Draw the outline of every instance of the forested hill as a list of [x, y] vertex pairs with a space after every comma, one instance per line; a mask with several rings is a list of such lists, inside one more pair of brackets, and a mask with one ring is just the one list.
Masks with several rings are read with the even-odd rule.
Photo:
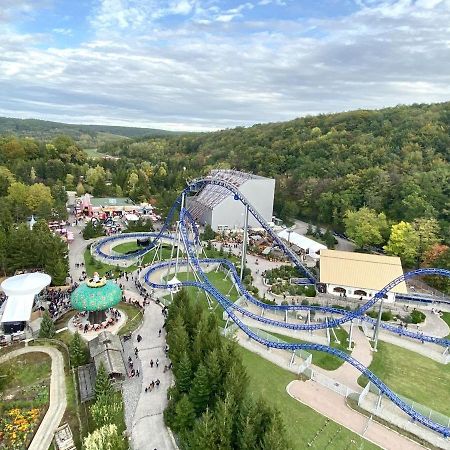
[[128, 138], [136, 138], [143, 137], [168, 135], [172, 132], [157, 129], [99, 125], [88, 125], [70, 124], [33, 119], [23, 119], [0, 117], [0, 134], [6, 134], [10, 133], [18, 136], [27, 137], [31, 137], [42, 140], [48, 140], [60, 135], [67, 135], [72, 137], [80, 145], [85, 148], [96, 147], [106, 142], [121, 140]]
[[276, 212], [283, 217], [301, 217], [342, 228], [344, 213], [350, 209], [359, 209], [365, 205], [377, 211], [384, 211], [389, 219], [410, 221], [420, 217], [434, 217], [439, 219], [442, 228], [448, 228], [450, 183], [450, 102], [441, 104], [402, 106], [373, 111], [363, 110], [301, 118], [288, 122], [256, 125], [249, 128], [238, 128], [211, 133], [152, 139], [133, 143], [105, 144], [103, 151], [149, 162], [166, 161], [174, 178], [177, 170], [185, 167], [184, 174], [190, 177], [214, 167], [230, 167], [277, 178]]

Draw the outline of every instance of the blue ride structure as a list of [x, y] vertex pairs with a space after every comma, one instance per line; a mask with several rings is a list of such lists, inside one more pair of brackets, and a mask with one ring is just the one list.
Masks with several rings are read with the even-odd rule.
[[[181, 206], [179, 217], [179, 230], [186, 257], [177, 263], [190, 266], [196, 275], [196, 279], [191, 281], [177, 281], [177, 285], [202, 289], [214, 298], [227, 314], [230, 319], [250, 338], [267, 347], [292, 351], [299, 349], [321, 351], [338, 357], [350, 364], [358, 370], [389, 399], [416, 422], [440, 434], [446, 438], [450, 437], [450, 428], [435, 422], [420, 413], [404, 401], [366, 367], [354, 358], [342, 351], [325, 345], [312, 343], [281, 343], [261, 338], [236, 316], [236, 311], [246, 316], [264, 323], [286, 328], [307, 330], [322, 329], [328, 327], [335, 327], [356, 319], [375, 321], [365, 316], [365, 312], [379, 301], [391, 289], [399, 283], [416, 276], [431, 275], [450, 276], [450, 270], [427, 268], [409, 272], [395, 279], [374, 295], [370, 300], [355, 311], [350, 311], [322, 306], [290, 305], [268, 305], [253, 297], [244, 287], [233, 265], [226, 259], [200, 259], [195, 250], [199, 243], [198, 229], [193, 219], [184, 206], [185, 195], [200, 190], [207, 183], [223, 186], [233, 193], [235, 199], [243, 203], [272, 238], [274, 242], [293, 263], [312, 285], [317, 281], [297, 255], [281, 241], [271, 228], [234, 185], [222, 180], [207, 177], [191, 182], [178, 197], [171, 209], [161, 230], [154, 234], [154, 238], [149, 246], [130, 255], [111, 256], [102, 252], [99, 245], [95, 250], [99, 255], [112, 260], [140, 256], [151, 250], [160, 238], [165, 235], [175, 214]], [[248, 301], [264, 309], [271, 310], [317, 310], [342, 316], [324, 323], [306, 324], [296, 324], [277, 321], [251, 312], [232, 302], [210, 282], [201, 265], [212, 263], [223, 264], [229, 269], [238, 290]], [[449, 347], [450, 341], [417, 333], [392, 325], [382, 324], [383, 328], [398, 334], [422, 341]], [[164, 261], [151, 266], [144, 275], [145, 283], [154, 288], [170, 289], [175, 286], [172, 284], [152, 282], [150, 278], [152, 272], [175, 265], [175, 261]], [[190, 239], [188, 227], [194, 232], [194, 238]]]

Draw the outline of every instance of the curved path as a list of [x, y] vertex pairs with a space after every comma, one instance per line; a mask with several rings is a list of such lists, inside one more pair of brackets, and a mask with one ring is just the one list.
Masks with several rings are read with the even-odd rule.
[[18, 349], [7, 354], [0, 358], [0, 365], [8, 360], [24, 354], [40, 352], [48, 354], [52, 359], [51, 368], [50, 399], [48, 409], [28, 449], [29, 450], [47, 450], [51, 444], [56, 430], [59, 426], [67, 406], [65, 377], [64, 368], [64, 359], [62, 353], [58, 350], [52, 347], [40, 346], [33, 346]]

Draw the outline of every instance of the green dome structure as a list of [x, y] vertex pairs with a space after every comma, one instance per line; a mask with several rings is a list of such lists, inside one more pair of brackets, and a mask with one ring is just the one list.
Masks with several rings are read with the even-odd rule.
[[122, 291], [118, 285], [111, 281], [101, 280], [94, 280], [92, 279], [87, 282], [80, 285], [71, 295], [71, 303], [74, 309], [81, 311], [85, 311], [89, 312], [89, 319], [91, 323], [99, 323], [105, 319], [105, 310], [114, 306], [120, 302], [122, 298]]

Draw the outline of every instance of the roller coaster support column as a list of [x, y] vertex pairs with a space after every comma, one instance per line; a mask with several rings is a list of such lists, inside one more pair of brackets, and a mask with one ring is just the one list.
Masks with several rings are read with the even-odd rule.
[[373, 347], [373, 351], [377, 351], [378, 338], [379, 330], [381, 322], [382, 309], [384, 298], [381, 298], [378, 316], [377, 321], [374, 332], [373, 339], [374, 343]]
[[248, 222], [249, 208], [247, 204], [245, 207], [244, 228], [243, 244], [242, 249], [241, 268], [240, 272], [240, 276], [241, 280], [243, 280], [244, 274], [244, 270], [246, 259], [247, 248], [248, 232]]
[[[176, 261], [175, 272], [175, 276], [178, 274], [179, 258], [180, 247], [181, 243], [181, 235], [180, 222], [178, 222], [177, 227], [177, 246]], [[181, 217], [181, 212], [184, 208], [185, 204], [185, 193], [183, 193], [181, 199], [180, 215]]]
[[326, 331], [328, 345], [327, 343], [328, 347], [329, 346], [331, 342], [330, 331], [329, 332], [330, 328], [328, 326], [328, 318], [325, 318], [325, 320], [327, 324]]
[[353, 328], [353, 324], [354, 326], [353, 319], [350, 324], [350, 331], [348, 341], [349, 342], [348, 346], [348, 350], [352, 350], [352, 340]]
[[288, 310], [285, 310], [285, 323], [289, 322], [288, 321]]

